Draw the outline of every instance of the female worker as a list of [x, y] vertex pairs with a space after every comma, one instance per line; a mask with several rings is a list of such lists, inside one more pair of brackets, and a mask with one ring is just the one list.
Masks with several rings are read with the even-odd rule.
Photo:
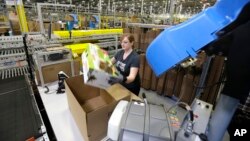
[[138, 96], [139, 95], [140, 87], [139, 64], [140, 65], [139, 55], [134, 51], [133, 52], [134, 39], [133, 35], [129, 34], [123, 34], [121, 38], [121, 42], [122, 50], [118, 51], [115, 55], [111, 60], [113, 64], [115, 64], [116, 67], [119, 72], [123, 75], [123, 79], [121, 80], [122, 79], [113, 78], [113, 77], [109, 79], [109, 82], [110, 84], [119, 83]]

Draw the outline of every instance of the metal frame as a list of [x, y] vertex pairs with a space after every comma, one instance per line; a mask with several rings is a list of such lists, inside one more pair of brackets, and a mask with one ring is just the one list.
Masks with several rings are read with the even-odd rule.
[[134, 27], [138, 27], [149, 28], [153, 28], [164, 29], [172, 26], [170, 25], [162, 25], [150, 24], [136, 23], [129, 23], [125, 24], [129, 27], [131, 26]]
[[46, 3], [37, 3], [37, 7], [38, 17], [40, 28], [40, 32], [44, 34], [45, 34], [45, 31], [43, 23], [42, 10], [41, 11], [42, 6], [51, 6], [66, 7], [75, 7], [75, 5], [60, 4]]
[[[0, 66], [0, 79], [3, 79], [10, 78], [26, 74], [28, 73], [28, 63], [25, 63], [21, 65], [19, 65], [15, 62], [22, 61], [27, 61], [25, 53], [24, 45], [23, 40], [23, 36], [3, 36], [5, 37], [0, 37], [0, 45], [1, 43], [0, 50], [0, 64], [3, 64], [7, 62], [14, 62], [16, 63], [11, 65], [5, 66]], [[34, 48], [33, 49], [34, 45], [40, 44], [45, 41], [42, 35], [28, 35], [27, 40], [29, 53], [33, 53], [36, 50], [41, 50], [41, 48]]]
[[49, 54], [61, 52], [62, 50], [51, 51], [47, 52], [40, 52], [42, 51], [35, 52], [33, 58], [35, 58], [35, 63], [38, 69], [39, 73], [40, 80], [41, 82], [41, 86], [43, 87], [45, 86], [43, 74], [42, 69], [42, 67], [46, 66], [51, 65], [62, 63], [69, 62], [71, 63], [71, 70], [72, 76], [75, 76], [74, 71], [74, 65], [72, 59], [72, 54], [70, 50], [66, 49], [63, 49], [68, 51], [71, 53], [67, 56], [68, 57], [64, 59], [59, 61], [53, 61], [45, 62], [40, 59], [41, 57], [42, 59], [44, 55], [49, 55]]

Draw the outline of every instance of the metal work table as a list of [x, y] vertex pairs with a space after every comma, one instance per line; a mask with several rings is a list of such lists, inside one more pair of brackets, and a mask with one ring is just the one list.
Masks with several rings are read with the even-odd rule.
[[71, 114], [68, 106], [67, 97], [65, 93], [61, 94], [56, 94], [56, 90], [58, 86], [57, 82], [52, 82], [54, 83], [45, 84], [49, 87], [50, 91], [47, 95], [44, 91], [46, 90], [45, 88], [38, 86], [38, 89], [43, 102], [44, 106], [46, 110], [52, 127], [56, 137], [58, 141], [84, 141], [84, 140]]

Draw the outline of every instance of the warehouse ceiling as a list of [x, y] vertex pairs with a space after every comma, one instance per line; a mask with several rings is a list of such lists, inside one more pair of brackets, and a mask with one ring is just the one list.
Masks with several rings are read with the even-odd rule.
[[[171, 0], [135, 0], [101, 0], [101, 7], [102, 11], [110, 11], [123, 12], [127, 12], [140, 13], [142, 9], [144, 11], [143, 12], [147, 14], [152, 13], [157, 14], [166, 13], [169, 11], [170, 7], [170, 2]], [[212, 6], [215, 2], [217, 0], [173, 0], [174, 2], [174, 6], [176, 10], [181, 10], [178, 12], [182, 13], [186, 13], [191, 12], [195, 13], [200, 11], [205, 7]], [[99, 6], [100, 1], [98, 0], [23, 0], [25, 4], [33, 3], [38, 2], [55, 3], [66, 4], [70, 4], [70, 2], [75, 5], [80, 6], [84, 8], [95, 9], [100, 9]], [[142, 6], [142, 2], [143, 4], [143, 9]]]

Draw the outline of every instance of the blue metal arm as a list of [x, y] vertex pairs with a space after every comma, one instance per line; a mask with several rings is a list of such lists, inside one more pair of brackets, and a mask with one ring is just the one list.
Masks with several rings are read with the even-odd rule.
[[250, 3], [250, 0], [217, 0], [214, 6], [210, 7], [196, 15], [190, 19], [178, 25], [165, 29], [149, 46], [146, 52], [146, 57], [149, 64], [157, 76], [158, 76], [165, 72], [169, 69], [175, 66], [188, 57], [195, 57], [200, 50], [205, 46], [218, 38], [216, 33], [226, 27], [231, 23], [236, 20], [238, 16], [246, 4]]

